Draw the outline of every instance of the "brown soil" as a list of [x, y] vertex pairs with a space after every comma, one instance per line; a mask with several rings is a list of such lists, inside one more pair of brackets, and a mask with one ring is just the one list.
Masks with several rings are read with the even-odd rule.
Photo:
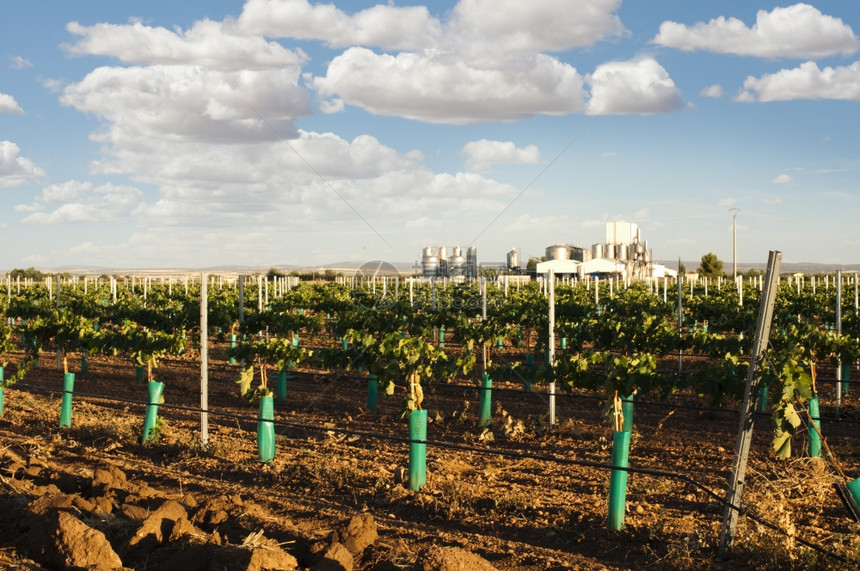
[[[860, 547], [858, 528], [834, 491], [832, 469], [819, 459], [774, 460], [769, 450], [771, 427], [768, 417], [758, 418], [746, 485], [745, 506], [786, 533], [778, 533], [742, 515], [732, 552], [717, 554], [724, 507], [706, 490], [724, 497], [737, 435], [738, 414], [701, 408], [709, 405], [691, 396], [666, 403], [637, 402], [629, 466], [685, 474], [702, 487], [674, 478], [629, 474], [626, 517], [622, 531], [607, 530], [608, 471], [594, 466], [550, 461], [544, 457], [608, 465], [613, 433], [602, 411], [605, 399], [592, 393], [558, 396], [558, 426], [547, 431], [546, 392], [495, 391], [492, 427], [476, 428], [478, 391], [442, 385], [425, 388], [429, 439], [452, 447], [427, 446], [427, 485], [415, 493], [405, 485], [408, 443], [372, 435], [408, 438], [407, 423], [400, 417], [402, 386], [393, 399], [380, 398], [378, 414], [367, 413], [365, 380], [326, 372], [300, 371], [289, 382], [288, 403], [276, 405], [277, 456], [269, 465], [257, 461], [256, 410], [236, 394], [237, 367], [228, 365], [220, 345], [212, 350], [209, 379], [208, 447], [201, 446], [199, 363], [191, 357], [164, 360], [154, 373], [166, 386], [159, 413], [165, 422], [160, 439], [139, 445], [147, 389], [126, 359], [91, 357], [88, 374], [76, 378], [72, 427], [58, 427], [62, 381], [52, 353], [43, 353], [41, 366], [6, 391], [0, 435], [0, 567], [24, 569], [420, 569], [632, 569], [845, 568], [859, 565]], [[857, 423], [824, 422], [823, 429], [831, 450], [850, 479], [860, 475]], [[801, 546], [806, 540], [849, 560], [839, 561]], [[845, 400], [845, 415], [858, 420], [856, 391]], [[827, 393], [822, 396], [822, 414], [832, 413]], [[797, 436], [795, 453], [801, 453], [804, 439]]]

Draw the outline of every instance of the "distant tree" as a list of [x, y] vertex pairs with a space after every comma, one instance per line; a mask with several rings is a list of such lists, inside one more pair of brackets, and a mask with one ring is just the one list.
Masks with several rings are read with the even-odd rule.
[[678, 263], [678, 267], [677, 272], [679, 276], [682, 276], [686, 274], [686, 270], [685, 266], [679, 257]]
[[702, 256], [700, 265], [697, 272], [700, 276], [710, 278], [716, 278], [725, 276], [725, 272], [723, 270], [723, 263], [712, 251]]
[[531, 271], [535, 271], [537, 264], [546, 261], [545, 255], [540, 257], [530, 257], [527, 263], [526, 270]]
[[275, 278], [285, 277], [286, 274], [282, 271], [281, 271], [276, 268], [272, 267], [268, 271], [266, 275], [266, 280], [271, 280]]
[[742, 275], [749, 278], [754, 277], [758, 277], [764, 275], [765, 272], [762, 270], [756, 270], [755, 268], [751, 268], [742, 274]]
[[323, 275], [323, 279], [326, 281], [335, 281], [336, 278], [341, 275], [341, 274], [332, 269], [326, 269]]
[[10, 278], [14, 280], [19, 278], [22, 279], [31, 279], [35, 281], [40, 281], [45, 279], [46, 274], [43, 273], [37, 270], [32, 267], [25, 270], [14, 268], [10, 273]]

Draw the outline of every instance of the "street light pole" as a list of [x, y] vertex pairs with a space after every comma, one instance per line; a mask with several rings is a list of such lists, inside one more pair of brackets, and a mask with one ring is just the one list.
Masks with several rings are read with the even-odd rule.
[[732, 233], [733, 265], [733, 279], [737, 282], [737, 259], [736, 236], [736, 216], [739, 211], [740, 213], [740, 208], [733, 208], [728, 211], [732, 214]]

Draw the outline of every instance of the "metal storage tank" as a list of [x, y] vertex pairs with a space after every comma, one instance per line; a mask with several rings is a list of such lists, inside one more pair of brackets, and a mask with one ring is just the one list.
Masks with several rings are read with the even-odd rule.
[[507, 269], [519, 269], [520, 267], [519, 252], [515, 249], [513, 249], [507, 253]]
[[552, 260], [571, 260], [571, 247], [564, 244], [557, 244], [546, 248], [546, 257], [547, 261]]
[[437, 251], [437, 255], [440, 260], [447, 260], [448, 256], [446, 247], [442, 246], [440, 247], [439, 247]]
[[422, 275], [425, 277], [432, 277], [437, 275], [438, 267], [438, 258], [434, 255], [427, 255], [426, 250], [425, 253], [422, 257]]
[[617, 244], [615, 248], [616, 254], [616, 258], [619, 260], [627, 260], [629, 257], [629, 249], [627, 244]]
[[469, 277], [476, 278], [477, 276], [477, 254], [476, 249], [473, 245], [467, 248], [466, 255], [466, 262], [467, 270]]
[[616, 245], [614, 244], [608, 243], [603, 245], [604, 253], [604, 259], [615, 259]]
[[[448, 270], [451, 275], [464, 275], [465, 271], [465, 267], [466, 259], [461, 255], [456, 254], [449, 257], [448, 262]], [[459, 252], [461, 248], [454, 248], [453, 252]]]
[[596, 243], [592, 245], [592, 258], [597, 259], [604, 257], [604, 248], [602, 243]]

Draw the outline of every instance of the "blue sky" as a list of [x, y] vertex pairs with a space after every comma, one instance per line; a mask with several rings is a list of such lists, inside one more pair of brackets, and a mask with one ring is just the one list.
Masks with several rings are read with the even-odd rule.
[[860, 36], [860, 4], [833, 0], [810, 3], [581, 0], [478, 0], [376, 3], [354, 0], [327, 4], [296, 0], [202, 1], [198, 2], [31, 2], [8, 5], [0, 28], [0, 270], [21, 267], [199, 268], [220, 265], [324, 265], [344, 260], [418, 261], [423, 246], [476, 246], [480, 261], [501, 261], [513, 246], [527, 259], [558, 241], [586, 247], [603, 240], [607, 220], [635, 221], [658, 260], [697, 260], [712, 251], [730, 265], [732, 254], [732, 209], [737, 207], [738, 262], [765, 263], [769, 249], [782, 250], [784, 262], [860, 263]]

